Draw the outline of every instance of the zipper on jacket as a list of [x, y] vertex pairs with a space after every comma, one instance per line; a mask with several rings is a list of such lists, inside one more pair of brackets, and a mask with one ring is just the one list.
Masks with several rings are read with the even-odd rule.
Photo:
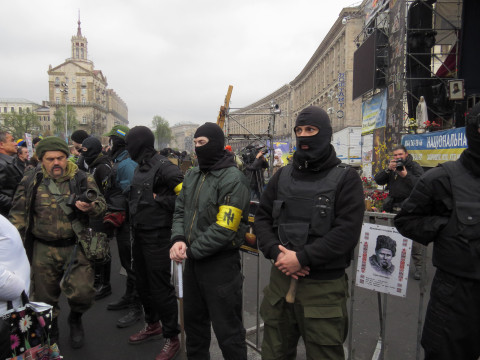
[[193, 225], [196, 215], [197, 210], [196, 207], [198, 200], [199, 194], [204, 182], [204, 181], [206, 177], [206, 173], [203, 177], [202, 181], [198, 190], [197, 193], [194, 204], [194, 208], [195, 208], [194, 214], [192, 218], [189, 235], [187, 239], [189, 245], [191, 245], [191, 243], [190, 239], [192, 231]]

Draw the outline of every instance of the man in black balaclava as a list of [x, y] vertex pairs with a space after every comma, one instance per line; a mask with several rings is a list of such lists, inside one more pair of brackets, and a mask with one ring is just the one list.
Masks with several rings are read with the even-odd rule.
[[[480, 313], [479, 309], [480, 299], [480, 226], [479, 218], [480, 186], [480, 102], [468, 113], [465, 131], [468, 148], [464, 150], [458, 160], [444, 163], [428, 171], [421, 177], [407, 200], [403, 203], [401, 212], [395, 217], [395, 225], [401, 234], [424, 245], [434, 242], [432, 261], [437, 269], [433, 280], [421, 342], [425, 352], [425, 359], [477, 359], [480, 355]], [[456, 133], [459, 143], [465, 140], [461, 133]]]
[[[275, 262], [271, 270], [270, 283], [265, 290], [260, 310], [265, 324], [262, 348], [262, 359], [277, 359], [289, 357], [294, 353], [298, 338], [302, 333], [308, 359], [344, 359], [343, 343], [347, 334], [347, 319], [346, 302], [348, 295], [348, 286], [345, 271], [349, 264], [352, 253], [359, 239], [364, 215], [364, 200], [361, 180], [354, 169], [340, 162], [331, 143], [332, 129], [328, 115], [319, 107], [311, 106], [299, 112], [294, 129], [297, 141], [293, 164], [280, 168], [270, 180], [262, 196], [255, 217], [255, 229], [259, 248], [266, 258]], [[316, 319], [307, 325], [303, 314], [310, 308], [327, 308], [338, 315], [334, 319], [336, 326], [325, 326], [324, 319]], [[287, 295], [291, 286], [296, 289], [296, 297], [294, 292]], [[282, 324], [282, 331], [278, 331], [278, 324]]]
[[[105, 195], [107, 181], [111, 172], [111, 167], [109, 158], [102, 153], [102, 146], [100, 140], [94, 137], [87, 137], [82, 143], [80, 149], [83, 155], [85, 169], [88, 173], [92, 174], [99, 189], [102, 193], [102, 195]], [[111, 267], [111, 260], [109, 256], [104, 262], [94, 264], [95, 277], [94, 286], [96, 292], [95, 296], [95, 300], [99, 300], [110, 295], [112, 293], [110, 281]], [[104, 224], [102, 219], [95, 219], [89, 218], [89, 225], [94, 231], [104, 233], [110, 236], [108, 229]]]
[[174, 287], [170, 284], [170, 263], [169, 254], [172, 220], [176, 197], [180, 192], [183, 180], [183, 176], [178, 167], [174, 165], [165, 157], [157, 153], [154, 148], [154, 136], [151, 130], [143, 126], [136, 126], [129, 131], [126, 137], [126, 145], [131, 158], [139, 164], [135, 170], [128, 201], [130, 220], [133, 231], [133, 257], [135, 268], [137, 290], [145, 313], [145, 328], [130, 336], [129, 343], [138, 344], [163, 336], [165, 340], [164, 346], [156, 360], [166, 360], [174, 358], [179, 351], [180, 347], [178, 336], [178, 310]]
[[127, 314], [118, 319], [116, 326], [122, 328], [133, 325], [140, 319], [143, 314], [142, 306], [136, 288], [135, 272], [133, 267], [130, 237], [130, 220], [126, 218], [127, 202], [128, 193], [132, 182], [137, 164], [129, 156], [126, 147], [125, 139], [130, 129], [124, 125], [115, 125], [110, 131], [103, 136], [109, 136], [109, 144], [111, 148], [111, 152], [112, 170], [105, 195], [107, 203], [108, 209], [103, 221], [111, 227], [114, 231], [121, 265], [127, 271], [126, 288], [125, 293], [119, 300], [112, 302], [107, 305], [107, 310], [113, 310], [113, 311], [125, 309], [129, 310]]
[[243, 243], [247, 229], [249, 201], [249, 192], [247, 180], [237, 167], [232, 154], [224, 150], [225, 139], [222, 129], [214, 123], [206, 123], [197, 129], [194, 135], [195, 151], [198, 157], [199, 166], [188, 171], [184, 181], [184, 187], [177, 200], [172, 231], [172, 247], [170, 251], [170, 258], [178, 263], [185, 260], [184, 283], [184, 309], [187, 357], [193, 359], [209, 359], [211, 323], [224, 358], [243, 360], [247, 359], [245, 332], [242, 322], [242, 281], [239, 248]]

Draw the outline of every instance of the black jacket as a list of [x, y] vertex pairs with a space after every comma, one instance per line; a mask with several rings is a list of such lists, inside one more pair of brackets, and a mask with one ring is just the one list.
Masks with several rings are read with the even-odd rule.
[[395, 171], [383, 170], [376, 174], [374, 178], [375, 182], [379, 185], [387, 185], [387, 190], [389, 190], [389, 197], [393, 198], [393, 203], [401, 203], [409, 196], [417, 181], [424, 172], [422, 167], [411, 158], [413, 157], [409, 154], [406, 159], [405, 163], [405, 167], [407, 171], [407, 175], [403, 178], [396, 173]]
[[[328, 274], [322, 269], [333, 260], [343, 257], [354, 249], [359, 240], [365, 207], [361, 180], [354, 168], [349, 168], [347, 173], [337, 188], [334, 209], [334, 220], [330, 230], [322, 237], [310, 244], [305, 245], [304, 249], [296, 254], [301, 265], [310, 267], [310, 277], [328, 279], [338, 278], [338, 274]], [[284, 168], [280, 168], [270, 180], [262, 196], [255, 218], [254, 224], [259, 246], [265, 257], [276, 261], [280, 251], [277, 246], [281, 244], [274, 230], [272, 213], [274, 200], [276, 200], [279, 177]], [[306, 181], [326, 173], [303, 172], [293, 169], [292, 176]]]
[[0, 213], [6, 217], [7, 217], [12, 204], [13, 197], [17, 186], [23, 176], [23, 172], [14, 162], [14, 157], [4, 154], [0, 154]]
[[261, 157], [255, 159], [253, 163], [245, 167], [245, 175], [249, 181], [251, 189], [257, 189], [258, 187], [263, 188], [264, 184], [264, 178], [263, 173], [264, 169], [268, 168], [268, 162], [263, 158], [265, 157]]

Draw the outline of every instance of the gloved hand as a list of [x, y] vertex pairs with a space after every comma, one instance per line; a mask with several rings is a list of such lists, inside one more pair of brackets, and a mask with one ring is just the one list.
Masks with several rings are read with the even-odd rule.
[[125, 222], [126, 216], [124, 211], [119, 211], [121, 212], [114, 212], [108, 213], [104, 216], [103, 221], [104, 224], [108, 224], [111, 225], [115, 227], [119, 227]]

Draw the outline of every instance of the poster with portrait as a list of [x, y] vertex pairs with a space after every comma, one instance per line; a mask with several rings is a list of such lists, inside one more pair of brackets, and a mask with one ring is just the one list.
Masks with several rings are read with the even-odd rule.
[[406, 297], [412, 241], [404, 237], [393, 227], [365, 223], [362, 228], [359, 249], [357, 267], [356, 285], [367, 289], [402, 297]]
[[448, 81], [449, 97], [450, 100], [460, 100], [464, 99], [464, 80], [462, 79], [455, 79], [457, 80], [452, 80]]

